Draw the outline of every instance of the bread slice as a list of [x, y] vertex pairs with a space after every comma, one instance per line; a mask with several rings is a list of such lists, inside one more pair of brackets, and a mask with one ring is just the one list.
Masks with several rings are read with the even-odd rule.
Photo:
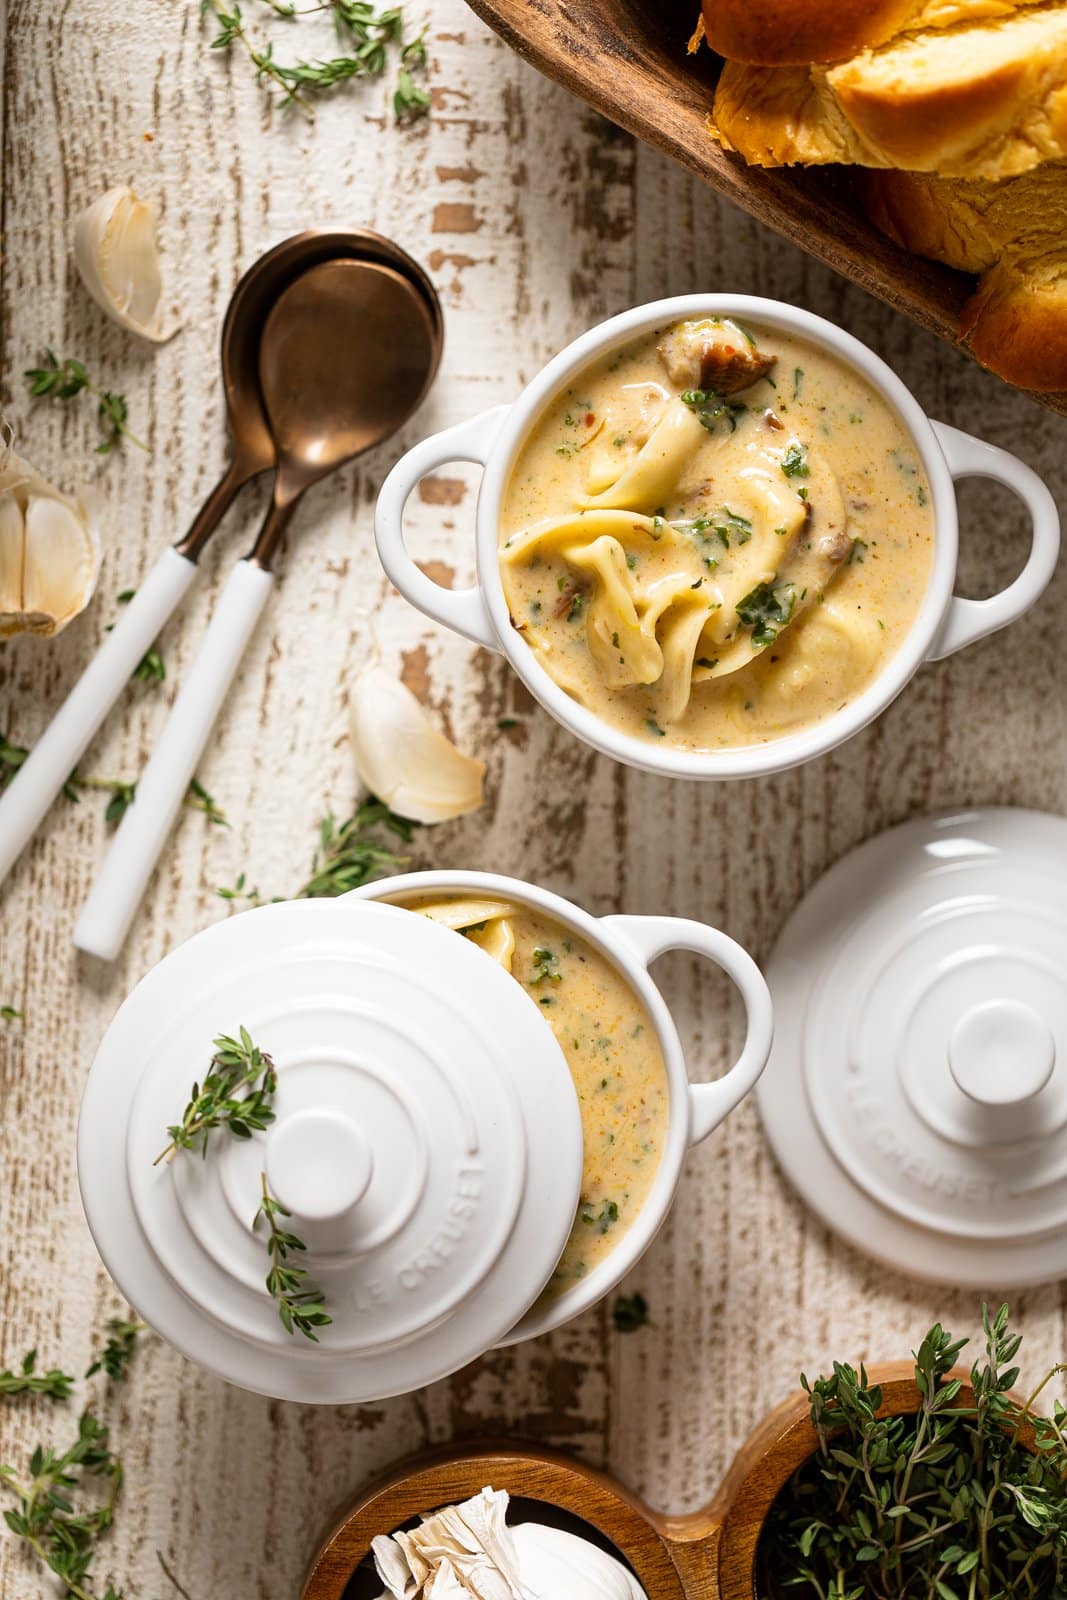
[[1007, 15], [1034, 0], [868, 0], [864, 5], [843, 0], [704, 0], [704, 33], [712, 49], [731, 61], [771, 66], [823, 63], [845, 60], [864, 49], [879, 46], [902, 32], [944, 28]]
[[1001, 18], [907, 37], [876, 50], [867, 50], [836, 66], [765, 68], [727, 62], [715, 98], [712, 128], [725, 146], [739, 151], [750, 163], [766, 166], [843, 162], [992, 180], [1018, 175], [1044, 161], [1067, 157], [1067, 0]]
[[864, 199], [870, 217], [888, 236], [913, 251], [980, 275], [977, 290], [962, 310], [960, 334], [981, 363], [1016, 385], [1040, 392], [1067, 392], [1067, 164], [1046, 163], [1015, 179], [1000, 184], [899, 172], [872, 172], [864, 175]]

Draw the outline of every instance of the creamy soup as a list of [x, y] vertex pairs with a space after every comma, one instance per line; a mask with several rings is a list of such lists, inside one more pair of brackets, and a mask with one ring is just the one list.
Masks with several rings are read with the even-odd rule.
[[643, 1206], [660, 1163], [668, 1122], [667, 1074], [655, 1030], [637, 994], [611, 963], [560, 923], [531, 909], [493, 899], [452, 896], [404, 902], [410, 908], [435, 919], [481, 946], [506, 968], [543, 1010], [568, 1063], [580, 1103], [584, 1146], [581, 1198], [571, 1235], [545, 1294], [556, 1296], [599, 1264], [627, 1232]]
[[503, 504], [500, 563], [512, 621], [556, 683], [605, 721], [632, 736], [694, 752], [763, 743], [825, 718], [862, 693], [901, 644], [919, 609], [931, 570], [934, 532], [928, 485], [917, 452], [890, 407], [852, 369], [799, 339], [711, 318], [659, 329], [584, 372], [545, 409], [516, 461]]

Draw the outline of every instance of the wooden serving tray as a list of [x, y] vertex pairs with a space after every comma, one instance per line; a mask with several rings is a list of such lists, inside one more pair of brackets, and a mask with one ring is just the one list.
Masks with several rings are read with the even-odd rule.
[[[742, 1448], [714, 1500], [701, 1511], [676, 1517], [652, 1511], [615, 1479], [562, 1454], [507, 1444], [486, 1443], [423, 1456], [365, 1490], [344, 1514], [316, 1556], [300, 1600], [364, 1600], [380, 1591], [365, 1563], [373, 1540], [441, 1507], [464, 1500], [487, 1486], [506, 1490], [514, 1499], [537, 1502], [550, 1522], [561, 1511], [600, 1535], [627, 1559], [651, 1600], [757, 1600], [754, 1571], [759, 1536], [774, 1500], [795, 1471], [817, 1447], [806, 1395], [798, 1392], [765, 1418]], [[920, 1404], [911, 1362], [870, 1368], [870, 1382], [883, 1386], [883, 1416], [913, 1412]]]
[[[959, 309], [973, 291], [974, 278], [913, 255], [890, 242], [870, 224], [856, 200], [849, 168], [759, 169], [724, 151], [710, 137], [707, 124], [717, 73], [717, 59], [706, 47], [689, 57], [684, 46], [698, 15], [698, 0], [467, 0], [473, 9], [522, 57], [612, 121], [655, 146], [765, 224], [956, 347]], [[1051, 409], [1067, 415], [1067, 394], [1033, 396]]]

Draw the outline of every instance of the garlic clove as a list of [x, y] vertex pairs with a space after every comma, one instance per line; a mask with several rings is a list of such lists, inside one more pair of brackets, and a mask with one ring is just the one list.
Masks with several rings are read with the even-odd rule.
[[399, 815], [421, 823], [438, 823], [475, 811], [483, 802], [484, 763], [463, 754], [438, 730], [413, 694], [381, 667], [371, 667], [360, 674], [354, 685], [351, 703], [351, 727], [356, 766], [364, 784]]
[[122, 185], [110, 189], [78, 216], [74, 230], [74, 259], [86, 289], [101, 308], [125, 329], [157, 343], [171, 336], [162, 329], [162, 282], [156, 234], [155, 207], [139, 199], [129, 187]]
[[645, 1592], [632, 1573], [619, 1560], [586, 1539], [561, 1529], [531, 1522], [517, 1525], [510, 1530], [517, 1557], [523, 1591], [528, 1600], [557, 1600], [564, 1594], [571, 1600], [647, 1600]]
[[85, 608], [94, 592], [101, 559], [94, 510], [83, 501], [72, 500], [55, 489], [30, 465], [9, 449], [0, 462], [0, 639], [26, 632], [49, 637], [59, 632]]

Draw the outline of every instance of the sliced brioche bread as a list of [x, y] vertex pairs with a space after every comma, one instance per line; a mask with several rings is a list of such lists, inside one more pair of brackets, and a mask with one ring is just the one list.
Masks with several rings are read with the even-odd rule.
[[1038, 392], [1067, 392], [1067, 164], [1049, 162], [1020, 177], [999, 184], [889, 171], [870, 172], [864, 178], [864, 201], [872, 220], [888, 235], [908, 249], [980, 275], [977, 290], [963, 309], [960, 333], [979, 361], [1012, 383]]
[[867, 50], [837, 66], [768, 68], [726, 63], [714, 102], [713, 129], [723, 144], [740, 152], [750, 162], [764, 166], [842, 162], [995, 180], [1019, 174], [1043, 161], [1067, 157], [1067, 2], [1019, 12], [1009, 17], [905, 38], [877, 50]]
[[835, 62], [846, 59], [867, 48], [878, 46], [904, 31], [938, 29], [1006, 15], [1033, 0], [867, 0], [867, 4], [850, 4], [845, 0], [703, 0], [705, 35], [712, 48], [730, 61], [772, 66]]

